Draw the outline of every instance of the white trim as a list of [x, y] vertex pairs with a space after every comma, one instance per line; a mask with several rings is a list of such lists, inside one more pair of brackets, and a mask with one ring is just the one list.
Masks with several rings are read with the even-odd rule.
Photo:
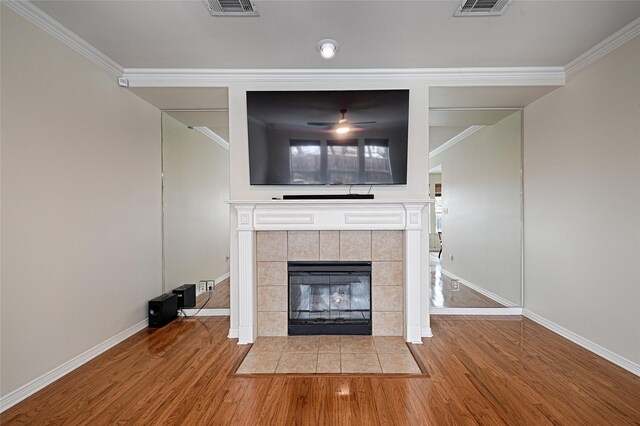
[[433, 337], [432, 331], [430, 327], [423, 327], [422, 330], [422, 337]]
[[[215, 286], [216, 286], [221, 282], [229, 278], [230, 278], [230, 272], [227, 272], [214, 279]], [[208, 290], [200, 291], [199, 286], [200, 280], [196, 285], [196, 296], [198, 296], [204, 293]]]
[[[489, 291], [454, 274], [444, 269], [440, 269], [442, 273], [450, 278], [459, 280], [460, 283], [485, 296], [506, 307], [515, 307], [514, 303], [509, 300]], [[503, 307], [498, 309], [504, 309]]]
[[344, 69], [191, 69], [129, 68], [123, 69], [123, 77], [127, 79], [130, 87], [224, 87], [236, 82], [288, 82], [292, 83], [325, 81], [336, 82], [381, 82], [415, 80], [427, 80], [431, 86], [561, 86], [565, 84], [565, 74], [563, 66], [548, 66], [546, 67], [495, 67], [473, 68], [438, 68]]
[[237, 339], [238, 337], [238, 329], [236, 328], [234, 329], [229, 329], [228, 335], [227, 337], [231, 339]]
[[523, 316], [531, 320], [569, 340], [579, 345], [601, 357], [640, 377], [640, 365], [617, 354], [604, 347], [597, 344], [559, 325], [539, 315], [534, 313], [527, 309], [523, 309]]
[[449, 148], [462, 141], [473, 134], [481, 130], [487, 126], [484, 125], [472, 125], [458, 134], [453, 137], [443, 144], [433, 150], [429, 154], [430, 159], [441, 153]]
[[[188, 317], [205, 317], [226, 316], [230, 316], [230, 308], [211, 308], [201, 309], [199, 313], [197, 308], [190, 308], [188, 309], [182, 309]], [[182, 315], [180, 318], [184, 318]]]
[[229, 142], [227, 141], [212, 130], [205, 126], [194, 126], [193, 129], [198, 131], [218, 144], [225, 149], [229, 151]]
[[148, 320], [145, 319], [86, 351], [24, 385], [0, 398], [0, 412], [3, 412], [18, 403], [62, 377], [84, 364], [148, 326]]
[[429, 312], [433, 315], [472, 315], [476, 316], [479, 315], [502, 316], [522, 315], [523, 309], [519, 307], [491, 308], [454, 308], [456, 307], [441, 308], [431, 307]]
[[[431, 200], [409, 201], [382, 201], [364, 200], [360, 202], [352, 200], [273, 200], [251, 201], [232, 200], [226, 201], [237, 209], [237, 246], [235, 252], [239, 274], [234, 287], [238, 292], [238, 344], [252, 344], [257, 336], [257, 299], [255, 283], [255, 254], [256, 240], [255, 231], [292, 230], [404, 230], [404, 248], [403, 252], [405, 284], [403, 296], [404, 300], [404, 335], [405, 341], [418, 344], [422, 342], [423, 318], [427, 318], [428, 308], [423, 314], [421, 300], [423, 268], [421, 257], [425, 251], [422, 246], [422, 211]], [[358, 219], [352, 224], [354, 218]]]
[[640, 17], [633, 21], [621, 29], [611, 35], [582, 54], [570, 62], [565, 67], [565, 74], [568, 77], [583, 69], [630, 40], [640, 35]]
[[221, 282], [225, 280], [230, 278], [230, 272], [227, 272], [223, 274], [216, 278], [215, 279], [215, 284], [216, 286]]
[[3, 0], [3, 4], [5, 5], [42, 30], [46, 32], [78, 53], [91, 61], [115, 77], [120, 77], [124, 68], [76, 34], [61, 24], [29, 1], [9, 0]]

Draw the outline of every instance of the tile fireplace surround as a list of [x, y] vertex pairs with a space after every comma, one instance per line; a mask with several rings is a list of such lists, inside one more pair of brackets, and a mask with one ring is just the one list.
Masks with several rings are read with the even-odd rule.
[[421, 343], [421, 338], [431, 336], [428, 307], [428, 263], [420, 261], [428, 256], [428, 241], [422, 238], [423, 214], [427, 201], [400, 202], [394, 201], [359, 200], [270, 200], [266, 201], [230, 201], [237, 211], [237, 273], [232, 269], [232, 281], [236, 281], [237, 303], [231, 305], [232, 327], [228, 336], [239, 338], [238, 344], [253, 343], [258, 336], [283, 336], [287, 334], [287, 260], [352, 260], [372, 262], [372, 310], [373, 336], [403, 336], [406, 342]]

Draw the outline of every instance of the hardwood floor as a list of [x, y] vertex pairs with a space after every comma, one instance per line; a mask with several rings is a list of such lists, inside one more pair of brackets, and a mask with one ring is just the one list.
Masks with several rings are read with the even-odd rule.
[[208, 317], [177, 320], [162, 329], [142, 331], [2, 414], [2, 425], [77, 424], [178, 424], [195, 425], [218, 424], [297, 424], [409, 425], [432, 424], [492, 424], [535, 425], [556, 424], [623, 425], [640, 423], [640, 379], [527, 319], [519, 317], [441, 317], [432, 319], [433, 337], [413, 347], [431, 377], [404, 378], [377, 376], [284, 376], [244, 377], [232, 374], [250, 348], [227, 339], [228, 317]]
[[491, 299], [459, 282], [459, 291], [451, 291], [451, 279], [443, 274], [440, 260], [437, 258], [437, 254], [430, 253], [429, 259], [430, 263], [430, 277], [431, 291], [430, 306], [441, 308], [500, 308], [505, 306]]
[[196, 301], [196, 308], [203, 308], [207, 309], [218, 308], [230, 308], [230, 281], [228, 277], [227, 279], [223, 281], [216, 285], [216, 290], [212, 292], [211, 298], [204, 307], [202, 306], [207, 300], [208, 296], [208, 292], [204, 292], [197, 296]]

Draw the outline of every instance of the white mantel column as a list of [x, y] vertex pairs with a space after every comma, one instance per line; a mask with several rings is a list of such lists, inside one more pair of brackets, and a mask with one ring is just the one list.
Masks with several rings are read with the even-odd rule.
[[254, 342], [257, 336], [257, 301], [255, 283], [255, 235], [253, 223], [253, 215], [254, 205], [235, 205], [238, 215], [238, 225], [237, 229], [238, 235], [238, 292], [239, 296], [238, 305], [238, 344], [249, 344]]
[[422, 256], [421, 244], [422, 210], [425, 204], [423, 203], [404, 203], [406, 211], [406, 222], [404, 244], [405, 264], [405, 341], [417, 344], [422, 344], [422, 325], [421, 321], [422, 313], [422, 305], [421, 301], [422, 295], [422, 282], [421, 278]]

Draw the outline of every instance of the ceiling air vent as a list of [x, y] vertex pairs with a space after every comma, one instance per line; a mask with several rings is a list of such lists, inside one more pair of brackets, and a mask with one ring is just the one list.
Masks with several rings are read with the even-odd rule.
[[203, 0], [209, 12], [213, 16], [258, 16], [258, 13], [253, 3], [249, 0]]
[[505, 10], [512, 0], [463, 0], [461, 4], [453, 15], [456, 16], [497, 16], [502, 15]]

